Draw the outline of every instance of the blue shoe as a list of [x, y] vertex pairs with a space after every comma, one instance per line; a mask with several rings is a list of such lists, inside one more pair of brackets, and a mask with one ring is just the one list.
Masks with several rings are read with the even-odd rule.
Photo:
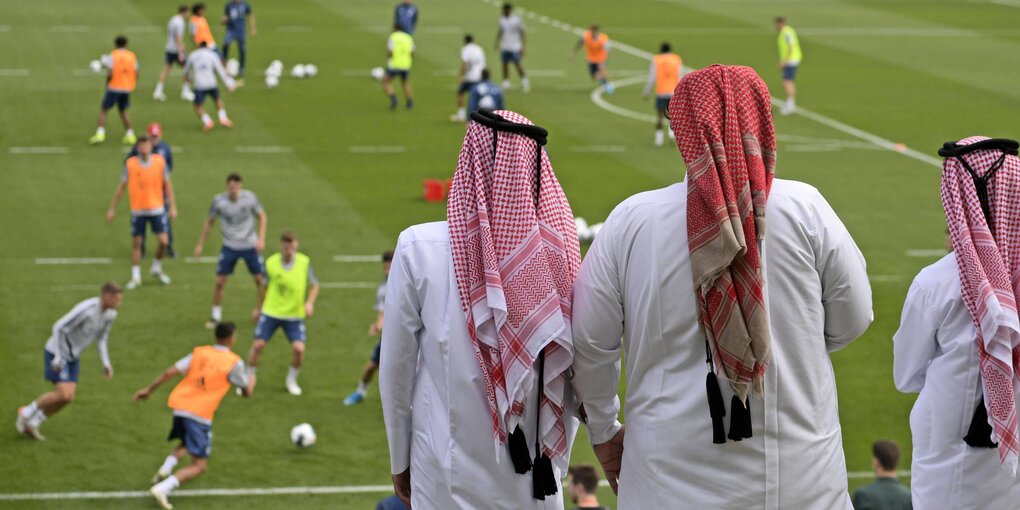
[[358, 391], [355, 391], [344, 399], [344, 405], [349, 406], [354, 405], [360, 403], [364, 400], [364, 394]]

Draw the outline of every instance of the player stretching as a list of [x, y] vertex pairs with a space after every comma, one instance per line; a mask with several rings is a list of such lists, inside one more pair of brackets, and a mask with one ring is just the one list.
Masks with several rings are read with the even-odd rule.
[[17, 409], [16, 429], [20, 433], [25, 433], [38, 440], [46, 440], [39, 430], [42, 423], [68, 405], [74, 400], [79, 374], [81, 353], [92, 343], [96, 343], [103, 367], [104, 376], [108, 379], [114, 377], [107, 346], [109, 333], [117, 314], [116, 310], [122, 300], [122, 291], [116, 283], [108, 282], [102, 286], [100, 296], [87, 299], [79, 303], [53, 325], [51, 335], [45, 346], [44, 355], [44, 378], [54, 384], [54, 390], [43, 394], [27, 405]]
[[[383, 322], [386, 290], [387, 281], [393, 257], [393, 251], [386, 251], [382, 256], [384, 279], [377, 288], [375, 302], [376, 320], [369, 326], [369, 335], [374, 337], [381, 334]], [[352, 393], [344, 399], [344, 404], [348, 406], [363, 402], [368, 386], [374, 374], [378, 370], [380, 361], [381, 343], [377, 342], [372, 354], [364, 369], [356, 391]]]
[[584, 32], [572, 51], [571, 59], [575, 57], [579, 49], [583, 46], [585, 50], [590, 75], [593, 79], [597, 79], [604, 89], [607, 94], [612, 94], [615, 90], [607, 75], [606, 66], [610, 48], [610, 42], [607, 35], [599, 31], [599, 25], [592, 24], [590, 29]]
[[[243, 182], [240, 174], [232, 173], [226, 179], [227, 191], [214, 197], [194, 251], [195, 258], [201, 256], [205, 241], [217, 217], [221, 217], [221, 232], [223, 240], [217, 267], [211, 319], [206, 323], [206, 327], [211, 329], [222, 320], [222, 302], [224, 288], [228, 278], [233, 272], [238, 260], [243, 259], [256, 284], [256, 307], [253, 313], [254, 318], [258, 315], [258, 304], [262, 301], [264, 293], [263, 264], [261, 253], [264, 248], [267, 223], [267, 216], [254, 192], [242, 189]], [[258, 230], [256, 234], [254, 218], [258, 218]]]
[[223, 60], [227, 59], [231, 43], [236, 41], [239, 53], [239, 65], [238, 78], [244, 77], [245, 70], [247, 49], [246, 41], [250, 25], [250, 37], [256, 37], [256, 21], [250, 5], [246, 0], [230, 0], [225, 6], [222, 22], [226, 27], [226, 32], [222, 54]]
[[267, 287], [254, 333], [254, 341], [249, 354], [249, 372], [254, 374], [262, 351], [277, 329], [282, 328], [291, 346], [293, 354], [285, 385], [289, 393], [296, 396], [303, 392], [297, 382], [298, 375], [305, 353], [306, 332], [304, 319], [313, 315], [315, 302], [319, 291], [319, 285], [308, 256], [298, 252], [298, 240], [292, 232], [284, 232], [281, 236], [281, 251], [265, 260], [266, 283]]
[[382, 83], [384, 91], [390, 99], [390, 110], [396, 109], [398, 100], [392, 84], [393, 77], [400, 77], [406, 101], [406, 107], [409, 109], [413, 108], [413, 97], [409, 77], [412, 64], [412, 59], [415, 48], [412, 36], [408, 33], [399, 24], [394, 26], [394, 32], [389, 36], [387, 48], [388, 54], [387, 68]]
[[509, 64], [513, 63], [520, 77], [522, 88], [525, 93], [530, 92], [530, 84], [521, 62], [524, 56], [525, 48], [525, 26], [523, 20], [518, 16], [512, 14], [512, 4], [504, 3], [502, 9], [502, 15], [499, 21], [499, 28], [497, 34], [497, 48], [500, 52], [502, 64], [503, 89], [508, 89], [512, 86], [509, 77]]
[[[140, 268], [142, 236], [148, 223], [159, 243], [149, 272], [163, 284], [169, 284], [171, 280], [162, 270], [162, 260], [169, 241], [167, 233], [169, 221], [175, 219], [177, 214], [176, 204], [168, 168], [162, 156], [152, 153], [152, 143], [146, 135], [138, 139], [137, 145], [138, 155], [128, 158], [125, 162], [121, 180], [118, 184], [113, 198], [106, 215], [107, 223], [111, 223], [115, 217], [116, 208], [126, 187], [128, 191], [131, 213], [132, 245], [132, 277], [126, 288], [130, 291], [142, 285]], [[167, 201], [169, 205], [169, 219], [166, 210]]]
[[136, 143], [136, 137], [132, 128], [127, 112], [130, 105], [130, 94], [135, 88], [138, 76], [138, 59], [134, 52], [127, 49], [128, 39], [123, 36], [116, 36], [115, 41], [115, 49], [108, 55], [103, 55], [102, 62], [104, 66], [109, 69], [106, 88], [97, 122], [97, 128], [95, 133], [89, 140], [90, 145], [105, 142], [105, 129], [108, 110], [117, 105], [125, 131], [121, 142], [128, 145]]
[[802, 52], [797, 35], [793, 28], [786, 24], [785, 18], [778, 16], [775, 20], [775, 26], [778, 33], [779, 65], [783, 79], [783, 86], [787, 96], [786, 101], [780, 111], [781, 115], [789, 115], [796, 111], [795, 97], [796, 93], [795, 80], [798, 67], [802, 59]]
[[203, 42], [209, 48], [215, 50], [216, 43], [211, 30], [205, 16], [205, 3], [195, 3], [191, 9], [192, 15], [189, 21], [189, 32], [192, 37], [192, 41], [196, 49], [202, 46]]
[[[161, 373], [151, 384], [135, 393], [133, 401], [145, 400], [162, 384], [179, 375], [185, 376], [173, 389], [168, 399], [168, 405], [173, 411], [173, 419], [168, 441], [179, 440], [179, 444], [171, 451], [154, 477], [150, 493], [164, 509], [172, 509], [167, 496], [182, 484], [200, 476], [206, 469], [212, 446], [212, 426], [214, 415], [221, 401], [232, 385], [238, 387], [243, 397], [250, 397], [255, 387], [256, 377], [248, 374], [240, 357], [230, 350], [236, 340], [234, 323], [225, 322], [217, 325], [215, 331], [215, 345], [201, 345]], [[172, 474], [173, 469], [185, 454], [191, 454], [191, 463]]]
[[233, 92], [236, 88], [236, 83], [226, 72], [219, 54], [209, 47], [206, 42], [202, 42], [199, 48], [191, 53], [188, 57], [184, 67], [185, 78], [191, 84], [194, 91], [194, 108], [196, 113], [202, 121], [204, 132], [213, 129], [214, 125], [212, 118], [207, 114], [203, 105], [207, 95], [214, 100], [220, 124], [230, 129], [234, 125], [227, 115], [224, 102], [220, 95], [218, 87], [217, 73], [226, 86], [228, 92]]
[[[656, 95], [655, 107], [656, 111], [656, 124], [655, 145], [660, 146], [664, 143], [663, 120], [666, 115], [668, 106], [674, 90], [682, 74], [682, 60], [680, 56], [671, 52], [671, 45], [665, 41], [660, 47], [660, 52], [653, 57], [643, 96], [647, 99], [654, 88]], [[673, 130], [669, 129], [669, 138], [674, 138]]]
[[[188, 11], [188, 6], [182, 5], [178, 8], [178, 13], [171, 18], [167, 25], [167, 39], [165, 47], [165, 62], [153, 95], [154, 100], [165, 101], [166, 97], [164, 92], [165, 82], [175, 64], [183, 66], [186, 56], [184, 37], [186, 29], [185, 15]], [[189, 101], [193, 99], [193, 95], [185, 81], [182, 85], [181, 98]]]

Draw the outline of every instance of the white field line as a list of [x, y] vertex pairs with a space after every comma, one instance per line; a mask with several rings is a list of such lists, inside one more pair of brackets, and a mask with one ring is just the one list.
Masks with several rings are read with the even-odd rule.
[[50, 32], [85, 32], [89, 31], [89, 27], [82, 25], [55, 25], [50, 27]]
[[[889, 140], [803, 108], [798, 106], [796, 113], [818, 123], [866, 141], [883, 148], [897, 152], [914, 159], [935, 166], [941, 166], [941, 160]], [[642, 114], [611, 105], [602, 99], [600, 90], [596, 89], [592, 94], [592, 100], [601, 107], [610, 111], [632, 119], [654, 122], [655, 116]], [[653, 54], [614, 39], [612, 47], [616, 50], [632, 55], [647, 61], [652, 60]], [[550, 18], [545, 23], [570, 33], [580, 36], [584, 29]], [[480, 0], [496, 7], [501, 4], [501, 0]], [[772, 101], [773, 105], [782, 106], [783, 101], [773, 96]], [[519, 9], [533, 18], [535, 13]], [[999, 1], [1016, 1], [1020, 6], [1020, 0], [995, 0]], [[626, 85], [622, 79], [617, 85]], [[626, 81], [628, 85], [638, 82]], [[627, 80], [636, 80], [640, 77], [634, 77]], [[694, 70], [685, 67], [686, 71]], [[610, 105], [612, 109], [605, 108]]]
[[11, 31], [12, 27], [9, 25], [0, 25], [0, 32], [7, 32]]
[[234, 150], [238, 153], [270, 154], [288, 154], [294, 152], [294, 148], [289, 146], [237, 146]]
[[33, 261], [38, 265], [102, 265], [112, 263], [112, 259], [103, 257], [98, 257], [94, 258], [37, 258]]
[[218, 262], [218, 257], [214, 256], [190, 257], [190, 256], [185, 258], [185, 263], [196, 264], [210, 264]]
[[336, 255], [332, 257], [333, 262], [346, 263], [368, 263], [373, 262], [382, 263], [382, 255]]
[[320, 286], [325, 289], [375, 289], [379, 286], [379, 282], [321, 282]]
[[900, 275], [890, 275], [887, 274], [883, 275], [869, 275], [869, 280], [874, 283], [893, 283], [898, 282], [903, 280], [903, 277]]
[[403, 153], [407, 151], [406, 146], [392, 145], [367, 145], [363, 146], [349, 146], [349, 153], [362, 154], [392, 154]]
[[[567, 75], [567, 71], [563, 69], [529, 69], [526, 74], [530, 78], [538, 77], [545, 78], [551, 78], [564, 77]], [[459, 75], [461, 69], [441, 69], [432, 71], [432, 75], [438, 77], [453, 77]], [[368, 71], [351, 71], [353, 76], [365, 76], [369, 74]]]
[[[605, 110], [618, 115], [635, 120], [651, 123], [656, 123], [656, 115], [642, 113], [614, 105], [603, 98], [603, 89], [601, 86], [592, 91], [591, 95], [591, 99], [596, 105]], [[613, 82], [616, 87], [619, 88], [640, 83], [644, 83], [647, 79], [647, 75], [642, 75], [623, 79]]]
[[[392, 485], [363, 485], [361, 486], [333, 486], [299, 487], [254, 488], [218, 489], [187, 489], [174, 491], [171, 497], [251, 496], [296, 495], [349, 494], [354, 493], [385, 493], [394, 491]], [[148, 491], [92, 491], [86, 492], [15, 493], [0, 494], [0, 501], [37, 500], [117, 499], [152, 498]]]
[[584, 145], [582, 146], [573, 146], [570, 148], [571, 152], [588, 153], [620, 153], [625, 152], [626, 148], [620, 145]]
[[31, 69], [19, 68], [17, 69], [0, 69], [0, 76], [5, 77], [22, 77], [31, 75]]
[[65, 146], [17, 146], [13, 147], [9, 147], [8, 152], [11, 154], [65, 154], [69, 152], [69, 147]]
[[1009, 7], [1020, 8], [1020, 0], [991, 0], [991, 3]]
[[913, 249], [905, 251], [908, 257], [922, 258], [935, 257], [941, 257], [945, 256], [948, 252], [947, 250], [940, 248], [935, 249]]

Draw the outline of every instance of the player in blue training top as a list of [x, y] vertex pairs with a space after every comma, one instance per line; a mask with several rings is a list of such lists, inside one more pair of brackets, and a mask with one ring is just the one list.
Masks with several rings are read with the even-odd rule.
[[[384, 310], [387, 281], [393, 257], [393, 251], [387, 251], [382, 254], [383, 269], [385, 278], [377, 288], [374, 308], [377, 314], [376, 320], [369, 326], [369, 336], [376, 336], [381, 335], [384, 315]], [[348, 406], [362, 402], [368, 387], [374, 374], [379, 369], [381, 346], [381, 342], [377, 342], [373, 352], [364, 368], [356, 391], [347, 396], [344, 400], [344, 404]]]
[[245, 0], [230, 0], [225, 6], [222, 23], [227, 27], [222, 49], [222, 57], [225, 62], [228, 58], [229, 50], [231, 43], [236, 41], [239, 52], [239, 70], [237, 76], [239, 78], [244, 76], [245, 71], [247, 47], [246, 41], [249, 30], [252, 37], [256, 37], [256, 20], [249, 3]]
[[468, 103], [468, 111], [472, 112], [480, 108], [492, 110], [500, 110], [504, 109], [504, 103], [503, 94], [501, 88], [491, 81], [488, 69], [482, 70], [482, 80], [473, 86], [470, 92]]
[[401, 27], [408, 35], [413, 35], [418, 19], [418, 9], [412, 0], [405, 0], [396, 6], [394, 14], [394, 24]]
[[[169, 174], [173, 169], [173, 160], [171, 146], [162, 138], [163, 134], [161, 126], [158, 122], [151, 122], [147, 128], [147, 132], [152, 143], [152, 153], [161, 155], [166, 163], [166, 169]], [[167, 256], [174, 258], [175, 256], [173, 241], [174, 240], [171, 221], [167, 220], [167, 227], [168, 242], [167, 251]], [[145, 257], [146, 233], [143, 229], [142, 236], [142, 256]], [[132, 148], [126, 159], [138, 155], [137, 143]]]

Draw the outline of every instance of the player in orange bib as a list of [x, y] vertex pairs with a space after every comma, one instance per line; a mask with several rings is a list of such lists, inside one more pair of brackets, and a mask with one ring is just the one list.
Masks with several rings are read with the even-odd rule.
[[592, 24], [590, 29], [584, 32], [574, 48], [571, 57], [575, 57], [581, 47], [584, 47], [590, 75], [600, 83], [607, 94], [612, 94], [615, 89], [613, 85], [609, 80], [606, 68], [606, 62], [608, 58], [610, 47], [610, 42], [608, 36], [600, 31], [598, 24]]
[[204, 15], [205, 11], [205, 3], [195, 3], [191, 9], [192, 15], [189, 21], [189, 32], [191, 35], [194, 48], [198, 48], [204, 42], [209, 49], [216, 49], [216, 42], [214, 38], [209, 25]]
[[[242, 397], [250, 397], [255, 387], [256, 379], [254, 374], [248, 374], [240, 357], [231, 351], [236, 339], [234, 322], [220, 322], [215, 329], [216, 344], [196, 347], [193, 351], [160, 374], [151, 384], [135, 393], [134, 401], [145, 400], [162, 384], [179, 375], [185, 376], [171, 392], [167, 404], [173, 411], [173, 422], [168, 441], [179, 440], [154, 477], [150, 492], [162, 507], [169, 510], [172, 506], [167, 499], [169, 493], [184, 483], [198, 477], [205, 471], [211, 450], [213, 417], [223, 398], [233, 386], [239, 387]], [[186, 453], [191, 456], [191, 463], [173, 474], [173, 470]]]
[[[661, 44], [659, 53], [653, 57], [643, 95], [647, 99], [654, 88], [656, 96], [655, 106], [656, 112], [656, 125], [655, 146], [661, 146], [664, 141], [663, 122], [672, 94], [682, 75], [682, 60], [680, 56], [671, 52], [671, 46], [667, 41]], [[673, 130], [669, 129], [669, 138], [674, 138]]]
[[125, 130], [125, 134], [122, 139], [123, 144], [131, 145], [137, 142], [127, 112], [130, 105], [130, 94], [135, 88], [138, 77], [138, 59], [134, 52], [127, 49], [128, 39], [123, 36], [116, 36], [115, 41], [115, 49], [108, 55], [102, 56], [102, 63], [109, 71], [107, 78], [107, 83], [98, 118], [96, 132], [89, 140], [90, 144], [97, 144], [105, 141], [105, 129], [108, 110], [117, 105]]

